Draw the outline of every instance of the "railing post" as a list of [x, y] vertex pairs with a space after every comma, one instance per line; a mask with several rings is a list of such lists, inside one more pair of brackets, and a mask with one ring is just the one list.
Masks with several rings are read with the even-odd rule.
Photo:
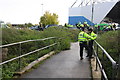
[[104, 51], [102, 54], [102, 65], [103, 67], [102, 68], [104, 69], [104, 61], [105, 63], [104, 59], [105, 61], [104, 56]]
[[104, 80], [103, 75], [103, 73], [101, 73], [101, 80]]
[[[50, 39], [48, 42], [48, 45], [50, 45]], [[50, 51], [50, 47], [48, 47], [49, 52]]]
[[112, 80], [115, 80], [116, 76], [116, 70], [117, 66], [116, 63], [112, 63]]
[[98, 71], [97, 66], [98, 68], [98, 63], [97, 65], [98, 61], [97, 62], [98, 53], [98, 45], [96, 44], [97, 45], [96, 49], [97, 47], [96, 52], [96, 67], [95, 71]]
[[117, 76], [117, 80], [120, 80], [120, 56], [119, 54], [119, 59], [118, 70]]
[[[104, 69], [104, 50], [102, 53], [102, 69]], [[102, 72], [101, 79], [104, 80], [104, 77]]]
[[[40, 42], [38, 41], [34, 41], [35, 48], [38, 49], [38, 45], [40, 44], [36, 44]], [[37, 55], [37, 61], [39, 58], [39, 52], [37, 53], [38, 57]]]
[[55, 47], [54, 45], [54, 50], [57, 51], [58, 47], [58, 45], [57, 38], [53, 39], [55, 40], [54, 43], [57, 43]]
[[[0, 80], [2, 80], [2, 65], [0, 65]], [[0, 48], [0, 64], [2, 61], [2, 48]]]
[[[19, 56], [21, 56], [21, 42], [19, 45]], [[21, 69], [21, 58], [19, 58], [19, 72]]]

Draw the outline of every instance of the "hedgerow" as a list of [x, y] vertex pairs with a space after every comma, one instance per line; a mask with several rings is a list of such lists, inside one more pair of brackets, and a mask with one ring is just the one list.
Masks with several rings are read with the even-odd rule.
[[20, 55], [21, 52], [21, 55], [40, 48], [47, 46], [56, 42], [57, 44], [56, 46], [45, 49], [46, 50], [39, 51], [35, 53], [30, 55], [17, 60], [11, 62], [3, 65], [2, 68], [2, 77], [5, 78], [9, 78], [13, 77], [14, 73], [19, 71], [19, 69], [23, 69], [26, 66], [31, 62], [48, 53], [53, 50], [58, 52], [63, 50], [70, 49], [70, 42], [78, 41], [77, 40], [77, 36], [79, 32], [78, 30], [74, 30], [65, 28], [63, 27], [64, 28], [55, 27], [51, 27], [47, 29], [46, 29], [43, 31], [38, 31], [26, 29], [22, 29], [20, 30], [11, 28], [7, 29], [9, 28], [3, 28], [2, 31], [2, 45], [18, 42], [28, 40], [42, 39], [50, 37], [55, 37], [58, 39], [54, 39], [43, 41], [34, 42], [30, 42], [22, 44], [21, 45], [21, 51], [20, 49], [20, 45], [16, 45], [8, 47], [6, 47], [8, 50], [7, 57], [3, 57], [3, 61], [5, 61], [16, 57]]
[[[109, 54], [118, 64], [119, 59], [120, 51], [119, 49], [120, 47], [119, 41], [120, 43], [120, 35], [119, 37], [120, 31], [119, 30], [117, 31], [112, 31], [106, 32], [102, 34], [99, 34], [97, 40], [97, 41]], [[109, 59], [105, 56], [104, 55], [104, 60], [103, 62], [102, 59], [103, 57], [102, 52], [99, 52], [99, 56], [101, 61], [102, 61], [102, 65], [104, 61], [104, 65], [106, 67], [104, 67], [108, 77], [109, 78], [113, 77], [112, 76], [112, 72], [113, 74], [112, 69], [112, 64]]]

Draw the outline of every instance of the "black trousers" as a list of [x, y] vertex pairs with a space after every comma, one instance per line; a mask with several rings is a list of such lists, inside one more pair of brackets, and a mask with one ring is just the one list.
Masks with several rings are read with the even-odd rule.
[[84, 48], [87, 49], [87, 54], [88, 52], [88, 47], [87, 42], [81, 42], [80, 44], [79, 42], [80, 48], [80, 57], [83, 58], [83, 50]]
[[92, 57], [93, 51], [93, 41], [95, 40], [90, 40], [88, 43], [89, 52], [88, 55], [90, 57]]

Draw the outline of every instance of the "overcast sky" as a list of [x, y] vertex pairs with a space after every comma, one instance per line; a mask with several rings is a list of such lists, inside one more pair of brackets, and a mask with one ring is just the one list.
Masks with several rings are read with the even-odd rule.
[[61, 24], [68, 22], [68, 8], [73, 4], [75, 0], [0, 0], [0, 20], [4, 21], [5, 22], [9, 22], [15, 24], [13, 23], [18, 24], [16, 23], [21, 24], [22, 24], [30, 22], [34, 24], [38, 24], [39, 22], [40, 17], [42, 14], [42, 5], [41, 5], [43, 2], [43, 14], [45, 11], [49, 11], [50, 13], [54, 13], [58, 14], [60, 23]]
[[[54, 13], [58, 14], [59, 18], [60, 24], [63, 24], [68, 22], [68, 11], [69, 7], [77, 0], [0, 0], [0, 20], [4, 21], [5, 22], [9, 22], [13, 24], [22, 24], [30, 22], [34, 24], [38, 24], [39, 22], [40, 16], [42, 16], [42, 12], [44, 13], [45, 11], [49, 11], [50, 13]], [[78, 0], [77, 5], [76, 3], [77, 7], [79, 5], [81, 0]], [[43, 12], [42, 9], [42, 5], [40, 4], [43, 4]]]

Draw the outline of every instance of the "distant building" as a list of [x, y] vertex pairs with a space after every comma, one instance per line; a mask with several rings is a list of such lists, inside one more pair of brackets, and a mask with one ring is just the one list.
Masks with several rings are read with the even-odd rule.
[[85, 3], [86, 4], [76, 7], [70, 7], [69, 10], [69, 24], [74, 25], [80, 22], [82, 23], [86, 21], [88, 21], [86, 22], [90, 25], [97, 24], [95, 23], [99, 24], [106, 16], [113, 19], [114, 21], [118, 22], [120, 21], [119, 17], [120, 19], [119, 11], [120, 13], [120, 2], [118, 2], [118, 0], [111, 1], [107, 1], [98, 3], [99, 2], [94, 2], [94, 6], [93, 3], [93, 2], [88, 3], [90, 4], [84, 2], [88, 1], [90, 0], [86, 0], [82, 3], [81, 1], [80, 5], [81, 4]]
[[112, 21], [120, 24], [120, 1], [118, 2], [117, 3], [108, 14], [109, 15], [105, 16], [109, 18], [112, 19]]
[[3, 22], [5, 21], [0, 21], [0, 28], [10, 28]]

